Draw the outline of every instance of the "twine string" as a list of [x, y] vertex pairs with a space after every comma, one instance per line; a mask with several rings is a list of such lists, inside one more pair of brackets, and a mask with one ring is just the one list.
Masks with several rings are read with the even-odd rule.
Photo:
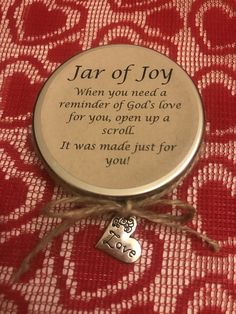
[[[11, 279], [12, 283], [18, 281], [23, 274], [29, 270], [31, 260], [41, 251], [44, 250], [49, 243], [56, 237], [62, 234], [78, 221], [85, 218], [92, 217], [110, 218], [116, 215], [123, 217], [135, 216], [149, 221], [154, 223], [173, 228], [179, 231], [186, 232], [195, 236], [205, 242], [215, 251], [219, 251], [219, 246], [217, 242], [206, 235], [199, 232], [185, 225], [187, 222], [191, 221], [195, 213], [195, 208], [191, 205], [182, 201], [178, 200], [163, 199], [155, 195], [142, 200], [129, 200], [125, 202], [119, 202], [107, 199], [102, 199], [91, 197], [78, 196], [72, 197], [68, 197], [52, 201], [45, 205], [42, 210], [44, 216], [49, 217], [62, 219], [62, 222], [46, 234], [24, 259], [19, 267], [13, 275]], [[151, 210], [153, 205], [172, 206], [181, 209], [181, 215], [175, 215], [171, 213], [163, 213], [157, 210], [159, 209]], [[68, 210], [63, 210], [57, 208], [61, 205], [66, 205], [66, 204], [71, 206]]]

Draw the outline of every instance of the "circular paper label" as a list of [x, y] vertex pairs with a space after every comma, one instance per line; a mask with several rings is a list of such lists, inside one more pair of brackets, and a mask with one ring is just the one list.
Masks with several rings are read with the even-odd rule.
[[192, 163], [201, 143], [204, 123], [204, 118], [201, 100], [194, 84], [185, 71], [174, 62], [165, 56], [152, 50], [138, 46], [126, 45], [110, 45], [89, 50], [73, 57], [58, 68], [46, 82], [37, 100], [34, 115], [34, 135], [38, 150], [49, 168], [55, 175], [74, 189], [110, 196], [132, 196], [154, 191], [161, 191], [176, 182], [186, 171]]

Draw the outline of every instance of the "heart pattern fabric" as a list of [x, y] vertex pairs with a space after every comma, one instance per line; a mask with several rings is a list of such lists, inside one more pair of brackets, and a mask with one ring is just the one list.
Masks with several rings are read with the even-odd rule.
[[[236, 101], [235, 46], [236, 4], [234, 0], [90, 0], [35, 0], [2, 0], [0, 6], [0, 151], [0, 313], [18, 314], [45, 313], [53, 314], [88, 313], [112, 314], [141, 313], [149, 314], [236, 313], [235, 278], [236, 261], [235, 166], [236, 147], [235, 143]], [[41, 215], [41, 208], [52, 199], [59, 199], [69, 195], [50, 178], [36, 155], [32, 142], [32, 114], [36, 98], [46, 79], [60, 64], [79, 52], [101, 45], [125, 43], [144, 46], [164, 54], [176, 61], [192, 78], [198, 88], [204, 103], [206, 124], [206, 130], [203, 149], [197, 163], [185, 179], [168, 197], [186, 200], [197, 208], [191, 227], [217, 240], [222, 248], [215, 254], [193, 237], [140, 219], [136, 230], [136, 222], [130, 218], [130, 225], [121, 217], [114, 218], [110, 223], [101, 218], [81, 220], [62, 235], [58, 237], [33, 260], [30, 269], [20, 282], [10, 285], [8, 281], [20, 262], [42, 237], [59, 222], [54, 218], [46, 218]], [[178, 214], [173, 207], [173, 214]]]

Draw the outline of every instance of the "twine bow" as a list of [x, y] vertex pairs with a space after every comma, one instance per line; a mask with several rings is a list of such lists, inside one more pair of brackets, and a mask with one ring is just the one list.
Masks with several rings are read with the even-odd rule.
[[[147, 220], [151, 222], [160, 224], [164, 226], [172, 227], [180, 231], [187, 232], [194, 235], [198, 238], [207, 243], [215, 251], [219, 251], [219, 246], [216, 241], [184, 224], [193, 219], [195, 212], [195, 208], [191, 205], [179, 200], [162, 199], [157, 194], [142, 200], [129, 200], [125, 202], [120, 202], [107, 199], [103, 199], [91, 197], [86, 197], [77, 195], [79, 196], [63, 198], [59, 200], [55, 200], [45, 205], [43, 209], [43, 214], [48, 217], [61, 218], [62, 222], [44, 236], [32, 251], [26, 256], [17, 270], [12, 277], [12, 281], [15, 282], [29, 269], [31, 260], [51, 242], [56, 237], [62, 234], [78, 221], [78, 220], [89, 217], [105, 217], [110, 218], [116, 215], [124, 217], [135, 216]], [[175, 215], [171, 213], [162, 213], [156, 209], [151, 211], [150, 207], [155, 205], [174, 206], [182, 210], [182, 215]], [[68, 210], [56, 210], [57, 206], [65, 204], [72, 205], [74, 206]]]

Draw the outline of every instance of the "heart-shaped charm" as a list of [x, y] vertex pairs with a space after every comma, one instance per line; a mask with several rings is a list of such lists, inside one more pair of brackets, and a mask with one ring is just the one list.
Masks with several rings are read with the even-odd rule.
[[102, 237], [97, 244], [96, 247], [104, 251], [117, 259], [122, 261], [126, 263], [132, 263], [136, 261], [140, 257], [141, 253], [141, 248], [139, 242], [133, 238], [130, 237], [136, 229], [137, 223], [135, 217], [131, 217], [127, 218], [115, 216], [112, 220], [106, 230]]

